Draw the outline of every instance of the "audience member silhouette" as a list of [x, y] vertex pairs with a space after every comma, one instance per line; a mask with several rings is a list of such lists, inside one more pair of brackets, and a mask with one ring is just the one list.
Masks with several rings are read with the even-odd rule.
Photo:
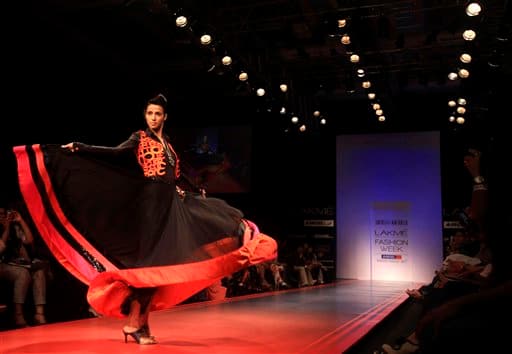
[[33, 320], [33, 324], [37, 325], [46, 323], [45, 311], [46, 299], [46, 263], [33, 257], [34, 236], [29, 226], [18, 210], [0, 207], [0, 231], [1, 235], [0, 244], [0, 279], [6, 280], [12, 284], [12, 298], [14, 305], [14, 323], [16, 327], [25, 327], [28, 325], [25, 318], [24, 307], [28, 291], [32, 286], [33, 298], [35, 309]]

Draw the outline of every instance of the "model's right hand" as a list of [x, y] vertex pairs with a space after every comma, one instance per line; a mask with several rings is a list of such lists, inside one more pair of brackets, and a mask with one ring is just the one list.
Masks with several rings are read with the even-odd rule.
[[77, 151], [79, 147], [75, 146], [74, 142], [72, 142], [64, 145], [61, 145], [61, 147], [69, 150], [72, 152]]

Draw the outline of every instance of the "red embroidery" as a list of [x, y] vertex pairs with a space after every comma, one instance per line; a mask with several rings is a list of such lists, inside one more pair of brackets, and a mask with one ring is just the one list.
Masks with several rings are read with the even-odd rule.
[[138, 148], [138, 161], [142, 168], [143, 172], [146, 177], [161, 176], [165, 175], [165, 170], [166, 164], [164, 156], [164, 150], [161, 144], [155, 141], [149, 137], [143, 132], [141, 132], [140, 137]]
[[[158, 142], [151, 138], [142, 130], [140, 133], [140, 138], [137, 155], [138, 161], [143, 170], [144, 176], [148, 177], [161, 176], [165, 175], [166, 171], [165, 171], [167, 163], [165, 159], [165, 152], [163, 146]], [[175, 157], [175, 164], [174, 168], [175, 178], [179, 178], [179, 168], [177, 156], [172, 147], [168, 144]]]

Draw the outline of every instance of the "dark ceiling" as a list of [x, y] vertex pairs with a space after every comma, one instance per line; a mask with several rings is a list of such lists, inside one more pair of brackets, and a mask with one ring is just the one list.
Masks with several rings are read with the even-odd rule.
[[[1, 12], [3, 109], [0, 165], [6, 165], [12, 145], [76, 141], [112, 145], [124, 140], [133, 130], [141, 128], [143, 101], [157, 92], [164, 92], [170, 99], [171, 124], [212, 125], [228, 123], [254, 125], [254, 148], [262, 157], [255, 160], [255, 169], [268, 181], [263, 185], [287, 185], [292, 181], [302, 190], [321, 174], [332, 176], [332, 170], [321, 161], [332, 159], [332, 139], [323, 139], [324, 133], [390, 132], [427, 130], [448, 131], [448, 140], [464, 135], [461, 139], [486, 139], [502, 129], [510, 115], [499, 112], [507, 107], [508, 84], [512, 77], [510, 48], [511, 22], [511, 1], [486, 1], [481, 16], [469, 19], [464, 13], [464, 1], [454, 0], [341, 1], [329, 0], [266, 1], [244, 0], [191, 1], [135, 0], [31, 0], [3, 2]], [[350, 51], [357, 53], [387, 118], [385, 123], [378, 122], [364, 90], [355, 78], [354, 65], [347, 59]], [[302, 136], [286, 117], [276, 112], [283, 102], [312, 128], [311, 145], [285, 136]], [[447, 74], [459, 66], [458, 55], [467, 48], [474, 58], [469, 79], [447, 81]], [[449, 123], [448, 100], [463, 96], [468, 100], [465, 125]], [[352, 37], [352, 46], [346, 47], [340, 43], [341, 31], [335, 29], [339, 15], [348, 17], [347, 31]], [[234, 58], [231, 70], [211, 60], [226, 51]], [[205, 32], [213, 34], [214, 47], [204, 48], [199, 43], [199, 36]], [[477, 38], [468, 44], [460, 34], [468, 27], [477, 29]], [[191, 26], [179, 29], [175, 26], [176, 13], [186, 15]], [[241, 84], [234, 75], [241, 68], [249, 74], [248, 84]], [[317, 108], [327, 120], [327, 126], [319, 126], [312, 113]], [[261, 84], [268, 88], [265, 98], [256, 97], [252, 90]], [[277, 88], [282, 79], [290, 85], [286, 96]], [[450, 165], [460, 157], [454, 153], [447, 160]], [[309, 160], [304, 168], [304, 158], [312, 154], [319, 158]], [[333, 185], [322, 180], [316, 188]], [[314, 196], [323, 194], [316, 189], [310, 189]]]
[[[336, 131], [371, 130], [378, 126], [363, 88], [355, 77], [355, 67], [347, 57], [353, 51], [361, 56], [359, 67], [364, 68], [383, 107], [390, 130], [441, 129], [448, 120], [447, 100], [462, 94], [469, 98], [467, 123], [483, 120], [496, 96], [501, 77], [510, 77], [510, 1], [486, 1], [481, 16], [470, 18], [464, 14], [464, 2], [459, 0], [337, 1], [333, 0], [261, 1], [248, 0], [190, 1], [135, 0], [42, 0], [18, 3], [11, 11], [3, 11], [7, 44], [7, 70], [17, 78], [9, 80], [10, 90], [17, 95], [29, 94], [35, 103], [34, 114], [51, 117], [60, 125], [72, 110], [75, 117], [86, 116], [92, 121], [97, 117], [113, 117], [116, 110], [107, 107], [110, 100], [120, 106], [123, 113], [141, 109], [141, 98], [162, 90], [178, 105], [182, 104], [181, 113], [192, 111], [188, 119], [212, 123], [220, 119], [216, 109], [227, 109], [225, 116], [237, 115], [237, 119], [259, 119], [257, 115], [278, 108], [284, 100], [301, 119], [309, 119], [313, 110], [319, 109], [331, 125], [335, 122]], [[469, 79], [448, 82], [447, 73], [458, 68], [458, 56], [464, 48], [470, 50], [474, 58]], [[213, 60], [226, 51], [234, 58], [230, 70]], [[476, 28], [478, 37], [468, 45], [460, 35], [468, 27]], [[214, 45], [207, 48], [199, 45], [199, 36], [206, 32], [212, 33]], [[175, 19], [179, 13], [189, 17], [189, 27], [176, 28]], [[260, 83], [267, 88], [266, 99], [255, 98], [253, 90]], [[249, 73], [248, 85], [238, 82], [234, 72], [241, 69]], [[340, 43], [340, 35], [346, 31], [352, 36], [352, 45], [346, 47]], [[349, 20], [345, 31], [336, 30], [336, 21], [341, 15]], [[285, 80], [290, 88], [286, 96], [278, 91], [279, 80]], [[65, 113], [54, 108], [55, 101], [66, 101]]]

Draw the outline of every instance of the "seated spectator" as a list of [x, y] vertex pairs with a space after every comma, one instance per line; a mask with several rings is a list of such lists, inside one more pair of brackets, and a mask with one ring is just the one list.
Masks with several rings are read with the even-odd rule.
[[308, 244], [304, 244], [305, 255], [306, 263], [309, 269], [312, 279], [312, 285], [317, 284], [324, 284], [324, 271], [326, 270], [322, 263], [319, 261], [318, 256], [313, 247], [309, 246]]
[[14, 307], [14, 323], [16, 327], [23, 327], [27, 326], [24, 313], [24, 306], [28, 290], [32, 284], [33, 297], [35, 308], [33, 324], [37, 325], [46, 323], [45, 313], [46, 295], [46, 273], [45, 262], [31, 258], [30, 252], [34, 242], [34, 237], [28, 225], [19, 212], [15, 210], [8, 210], [4, 207], [0, 207], [0, 279], [6, 280], [13, 284], [12, 292]]
[[286, 267], [286, 265], [281, 263], [275, 262], [270, 262], [269, 264], [269, 268], [272, 278], [274, 282], [274, 290], [285, 289], [289, 288], [289, 287], [288, 283], [284, 280], [285, 276], [282, 274], [285, 273]]
[[291, 261], [291, 265], [293, 269], [294, 269], [298, 276], [298, 287], [302, 287], [314, 285], [314, 281], [313, 276], [311, 272], [311, 268], [308, 265], [308, 261], [306, 257], [305, 250], [304, 246], [298, 246], [295, 254]]

